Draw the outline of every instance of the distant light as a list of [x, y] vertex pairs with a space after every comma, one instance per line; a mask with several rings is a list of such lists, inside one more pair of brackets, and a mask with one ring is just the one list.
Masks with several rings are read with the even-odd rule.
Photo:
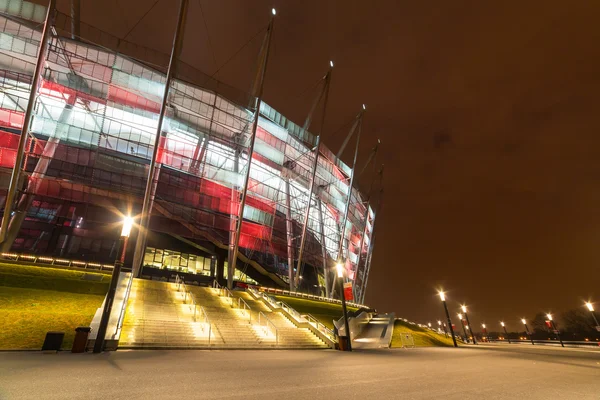
[[461, 321], [463, 319], [463, 315], [459, 313], [458, 316]]
[[526, 324], [526, 319], [522, 318], [524, 319], [521, 319], [521, 321], [525, 326]]
[[430, 323], [428, 323], [428, 324], [428, 325], [430, 329], [432, 324]]
[[484, 324], [482, 324], [482, 328], [485, 329], [486, 327], [486, 325]]
[[439, 291], [439, 294], [441, 301], [445, 301], [445, 293], [443, 291]]
[[132, 218], [128, 216], [123, 219], [123, 225], [121, 235], [123, 237], [129, 237], [132, 227], [133, 223], [133, 219]]
[[343, 269], [344, 267], [342, 263], [338, 263], [336, 264], [337, 276], [340, 278], [344, 277], [343, 276]]
[[504, 327], [505, 327], [505, 323], [504, 322], [500, 322], [501, 326]]
[[584, 305], [587, 307], [589, 311], [594, 312], [594, 308], [592, 304], [593, 303], [588, 302]]
[[303, 276], [299, 276], [299, 279], [302, 280], [303, 278]]
[[333, 61], [329, 61], [331, 62], [329, 63], [331, 68], [335, 67], [334, 66], [334, 65]]
[[466, 305], [465, 307], [464, 304], [461, 308], [463, 312], [463, 313], [467, 313]]
[[437, 320], [439, 326], [440, 324], [441, 326], [442, 322], [438, 320], [438, 322]]
[[367, 105], [363, 104], [362, 105], [363, 110], [366, 110], [366, 106]]
[[550, 321], [554, 320], [552, 318], [552, 316], [549, 312], [547, 315], [548, 320]]
[[275, 17], [276, 13], [276, 9], [274, 8], [272, 8], [272, 15], [274, 15]]

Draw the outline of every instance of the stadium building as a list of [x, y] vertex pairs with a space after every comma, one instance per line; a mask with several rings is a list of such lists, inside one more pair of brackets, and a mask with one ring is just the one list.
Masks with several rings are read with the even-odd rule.
[[[47, 8], [20, 0], [1, 0], [0, 7], [0, 201], [4, 208], [28, 105], [33, 100], [31, 125], [25, 143], [20, 172], [2, 246], [3, 254], [24, 254], [107, 263], [115, 261], [123, 215], [140, 216], [145, 196], [149, 196], [150, 214], [146, 244], [136, 253], [138, 229], [133, 230], [127, 248], [125, 265], [131, 265], [138, 256], [141, 276], [168, 277], [174, 270], [197, 282], [226, 281], [229, 274], [242, 191], [247, 190], [239, 238], [238, 258], [233, 276], [235, 281], [280, 288], [290, 288], [290, 277], [298, 281], [298, 290], [326, 295], [338, 260], [345, 265], [348, 280], [353, 282], [355, 299], [363, 301], [371, 258], [375, 209], [369, 195], [350, 187], [354, 169], [344, 163], [313, 134], [250, 95], [224, 85], [180, 62], [169, 87], [156, 160], [153, 153], [165, 87], [168, 56], [121, 40], [80, 22], [74, 36], [70, 17], [55, 11], [36, 95], [32, 100], [30, 94]], [[260, 104], [252, 154], [250, 150], [256, 103]], [[146, 186], [152, 163], [156, 164], [149, 194]]]

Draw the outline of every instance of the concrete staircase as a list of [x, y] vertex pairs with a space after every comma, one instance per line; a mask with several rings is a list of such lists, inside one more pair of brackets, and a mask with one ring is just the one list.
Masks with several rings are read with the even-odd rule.
[[[212, 288], [189, 286], [188, 300], [184, 302], [185, 291], [178, 284], [138, 279], [134, 278], [119, 341], [119, 349], [170, 349], [215, 348], [260, 349], [269, 348], [312, 349], [329, 348], [307, 328], [298, 328], [281, 313], [272, 311], [261, 301], [254, 300], [250, 295], [244, 292], [234, 292], [232, 297], [218, 295], [222, 292]], [[239, 302], [238, 298], [242, 298], [252, 310], [237, 309]], [[266, 329], [265, 317], [277, 328], [277, 340], [273, 329]], [[189, 296], [193, 296], [197, 307], [192, 306]], [[205, 321], [204, 314], [208, 318], [210, 325]]]
[[305, 348], [309, 349], [324, 348], [329, 348], [322, 340], [315, 335], [307, 328], [298, 328], [285, 316], [279, 312], [273, 311], [260, 300], [256, 300], [246, 292], [234, 291], [233, 293], [234, 297], [243, 299], [250, 307], [253, 321], [257, 321], [259, 317], [260, 312], [270, 320], [277, 329], [278, 341], [278, 347], [289, 348]]
[[[183, 294], [177, 291], [177, 284], [138, 279], [134, 279], [132, 285], [119, 342], [119, 348], [180, 348], [209, 347], [208, 328], [203, 323], [194, 321], [193, 310], [189, 305], [183, 303]], [[211, 342], [218, 342], [218, 338], [212, 333]]]

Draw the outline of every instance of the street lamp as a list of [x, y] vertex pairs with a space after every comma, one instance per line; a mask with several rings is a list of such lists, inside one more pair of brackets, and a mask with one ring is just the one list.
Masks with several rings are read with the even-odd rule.
[[526, 320], [524, 317], [521, 321], [525, 327], [527, 335], [529, 336], [531, 341], [532, 345], [534, 345], [534, 341], [532, 336], [529, 330], [527, 325]]
[[595, 314], [595, 310], [592, 303], [590, 302], [586, 302], [585, 305], [591, 313], [595, 323], [596, 327], [597, 330], [600, 331], [600, 323], [599, 323]]
[[465, 328], [464, 320], [463, 319], [463, 315], [459, 313], [456, 315], [458, 315], [463, 331], [465, 339], [465, 342], [468, 343], [468, 337]]
[[482, 328], [482, 336], [483, 338], [483, 333], [487, 339], [488, 343], [489, 342], [489, 338], [487, 334], [486, 324], [484, 323], [481, 324]]
[[462, 304], [461, 308], [465, 316], [467, 323], [468, 328], [472, 336], [474, 345], [475, 344], [478, 344], [477, 343], [474, 332], [473, 331], [471, 328], [469, 319], [466, 306]]
[[553, 320], [552, 314], [548, 313], [547, 316], [547, 317], [551, 324], [552, 328], [557, 336], [560, 342], [562, 347], [564, 347], [564, 344], [560, 335], [560, 333], [556, 326], [555, 322]]
[[336, 266], [338, 281], [338, 285], [342, 303], [343, 314], [344, 318], [345, 330], [347, 341], [347, 351], [352, 351], [350, 331], [349, 327], [345, 295], [343, 288], [344, 265], [342, 263], [338, 263]]
[[118, 246], [110, 283], [105, 302], [93, 350], [94, 353], [101, 353], [104, 349], [104, 343], [115, 295], [120, 272], [123, 265], [126, 251], [126, 246], [133, 224], [133, 219], [128, 216], [123, 219], [121, 234], [118, 242]]
[[505, 326], [505, 323], [501, 321], [500, 323], [503, 328], [503, 329], [505, 333], [509, 344], [511, 344], [511, 343], [507, 330]]
[[454, 347], [458, 347], [457, 344], [453, 329], [452, 324], [448, 310], [445, 297], [445, 293], [443, 291], [439, 291], [439, 295], [444, 307], [445, 312], [452, 337], [453, 341]]

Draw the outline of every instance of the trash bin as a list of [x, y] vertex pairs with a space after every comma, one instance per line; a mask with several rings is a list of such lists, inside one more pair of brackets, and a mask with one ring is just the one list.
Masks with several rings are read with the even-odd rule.
[[81, 353], [85, 352], [89, 334], [91, 330], [91, 327], [77, 327], [75, 330], [76, 334], [74, 339], [71, 353]]
[[55, 332], [51, 331], [47, 333], [42, 347], [42, 351], [49, 352], [56, 352], [61, 350], [62, 343], [64, 338], [64, 332]]

